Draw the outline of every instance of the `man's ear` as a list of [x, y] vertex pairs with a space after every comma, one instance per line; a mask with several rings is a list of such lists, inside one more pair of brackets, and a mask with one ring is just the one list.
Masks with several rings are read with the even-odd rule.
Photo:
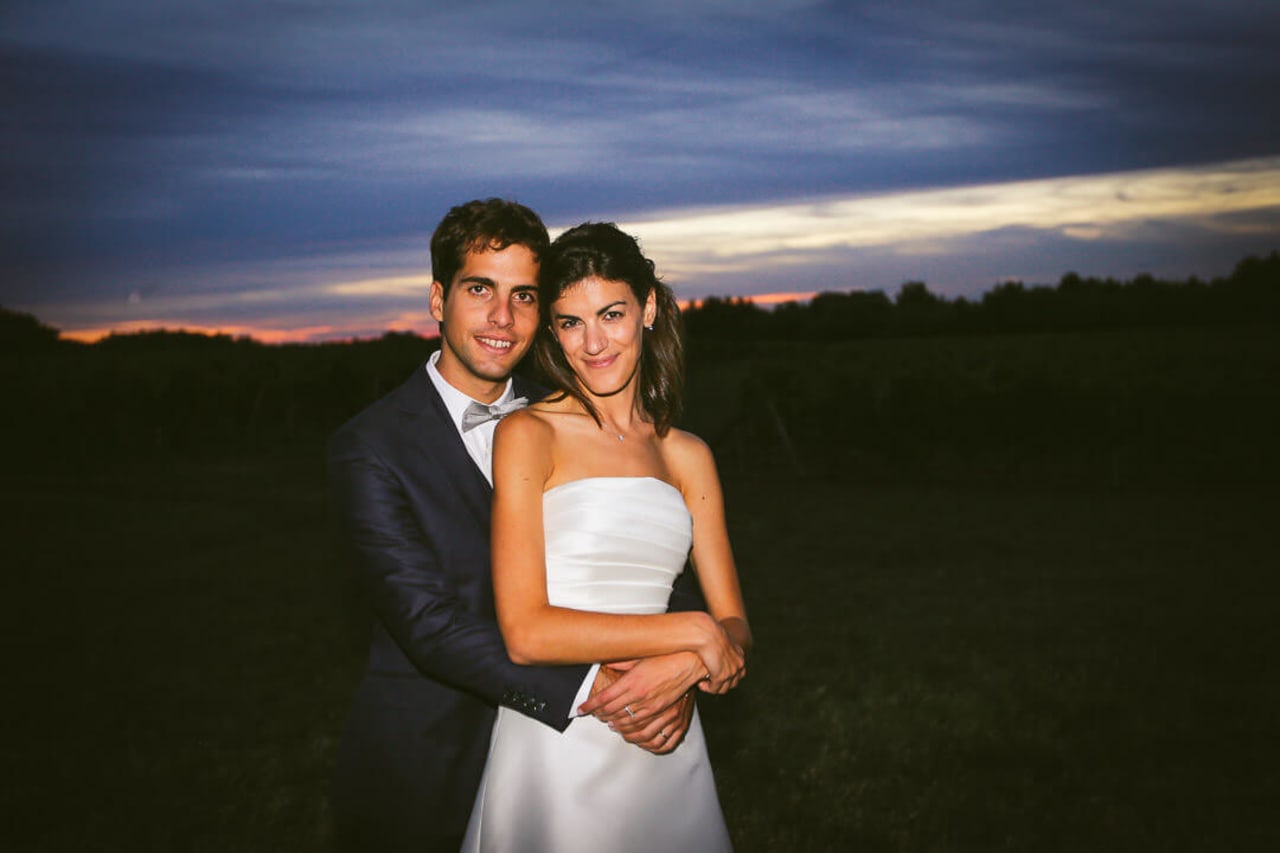
[[443, 284], [437, 280], [433, 280], [430, 286], [429, 297], [429, 303], [430, 311], [434, 319], [438, 322], [443, 322], [443, 309], [445, 294], [445, 290]]

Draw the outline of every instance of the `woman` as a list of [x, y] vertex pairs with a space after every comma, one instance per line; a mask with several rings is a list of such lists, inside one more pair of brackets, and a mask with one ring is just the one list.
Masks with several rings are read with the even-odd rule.
[[[684, 651], [696, 653], [706, 669], [701, 689], [723, 693], [741, 680], [750, 634], [727, 535], [720, 486], [710, 451], [698, 438], [673, 428], [682, 382], [678, 306], [634, 240], [611, 224], [587, 223], [562, 234], [542, 262], [539, 297], [547, 327], [534, 352], [555, 390], [547, 400], [505, 418], [496, 432], [494, 454], [493, 571], [499, 621], [511, 657], [519, 663], [559, 664], [625, 660]], [[628, 744], [597, 718], [578, 718], [563, 735], [503, 707], [493, 733], [490, 755], [463, 849], [505, 851], [728, 850], [729, 844], [696, 711], [683, 743], [661, 755]], [[668, 594], [690, 550], [709, 612], [665, 613]]]

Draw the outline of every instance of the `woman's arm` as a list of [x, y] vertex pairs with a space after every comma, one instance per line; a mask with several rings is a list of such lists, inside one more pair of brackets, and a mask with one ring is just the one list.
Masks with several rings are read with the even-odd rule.
[[510, 658], [519, 664], [561, 664], [630, 659], [686, 651], [697, 653], [715, 679], [741, 668], [741, 651], [710, 615], [696, 612], [653, 615], [603, 614], [552, 606], [547, 599], [542, 507], [543, 491], [552, 471], [553, 428], [534, 412], [518, 412], [504, 419], [496, 430], [493, 459], [494, 489], [492, 544], [494, 591], [499, 623]]
[[[694, 539], [691, 558], [709, 611], [736, 645], [745, 653], [753, 644], [726, 524], [722, 490], [712, 453], [702, 440], [688, 433], [673, 431], [669, 437], [668, 461], [675, 475], [693, 518]], [[735, 686], [745, 673], [744, 669], [725, 686], [725, 690]]]

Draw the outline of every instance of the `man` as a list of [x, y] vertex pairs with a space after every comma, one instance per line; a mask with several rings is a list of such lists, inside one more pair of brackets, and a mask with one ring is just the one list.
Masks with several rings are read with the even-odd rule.
[[[452, 208], [433, 234], [430, 308], [441, 329], [441, 348], [401, 386], [346, 423], [330, 440], [329, 467], [339, 522], [376, 617], [367, 669], [357, 691], [339, 751], [332, 793], [336, 833], [343, 850], [409, 851], [456, 850], [464, 832], [485, 760], [496, 704], [506, 704], [562, 732], [578, 709], [616, 712], [611, 701], [627, 688], [648, 697], [609, 717], [622, 736], [641, 747], [660, 753], [678, 742], [688, 724], [687, 690], [702, 675], [694, 654], [644, 660], [625, 672], [585, 667], [521, 667], [510, 662], [495, 620], [489, 560], [490, 460], [494, 418], [537, 392], [511, 372], [531, 345], [538, 326], [537, 281], [539, 259], [549, 243], [545, 227], [531, 209], [491, 198]], [[673, 608], [699, 606], [686, 578], [673, 595]]]

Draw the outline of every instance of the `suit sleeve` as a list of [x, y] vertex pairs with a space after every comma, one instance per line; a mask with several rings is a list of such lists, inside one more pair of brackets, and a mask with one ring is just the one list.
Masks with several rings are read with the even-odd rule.
[[353, 554], [355, 568], [377, 617], [415, 667], [426, 676], [478, 696], [492, 704], [505, 704], [560, 731], [568, 725], [574, 699], [589, 669], [585, 666], [544, 667], [520, 666], [510, 662], [496, 620], [467, 606], [451, 576], [441, 568], [438, 545], [428, 540], [416, 518], [399, 477], [351, 430], [343, 429], [334, 436], [329, 445], [328, 467], [338, 526]]

